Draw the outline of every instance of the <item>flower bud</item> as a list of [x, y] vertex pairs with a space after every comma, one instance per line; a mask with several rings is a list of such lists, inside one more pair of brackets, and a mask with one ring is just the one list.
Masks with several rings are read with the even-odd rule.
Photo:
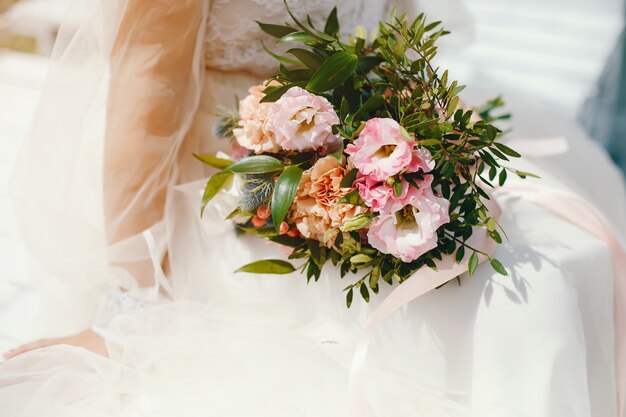
[[257, 216], [262, 219], [264, 220], [268, 219], [271, 215], [271, 210], [269, 206], [267, 205], [261, 205], [257, 210]]
[[373, 215], [368, 213], [364, 213], [355, 216], [352, 218], [344, 222], [344, 223], [341, 227], [341, 231], [348, 232], [358, 230], [363, 228], [367, 226], [371, 221]]
[[266, 223], [266, 219], [263, 219], [257, 215], [254, 215], [251, 220], [253, 225], [256, 227], [263, 227]]

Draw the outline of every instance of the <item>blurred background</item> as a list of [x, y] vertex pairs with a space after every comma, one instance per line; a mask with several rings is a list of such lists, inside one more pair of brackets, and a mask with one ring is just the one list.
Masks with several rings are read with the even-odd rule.
[[[607, 150], [615, 162], [626, 172], [626, 52], [624, 46], [624, 24], [626, 9], [624, 0], [466, 0], [465, 4], [473, 22], [473, 28], [456, 37], [468, 37], [462, 48], [453, 48], [445, 57], [445, 63], [455, 77], [465, 83], [480, 84], [497, 94], [522, 94], [525, 99], [549, 109], [574, 124], [580, 124]], [[27, 132], [46, 76], [50, 54], [67, 6], [71, 0], [0, 0], [0, 219], [11, 219], [14, 215], [7, 193], [7, 185], [20, 144]], [[0, 352], [29, 339], [27, 326], [20, 326], [15, 320], [26, 323], [37, 305], [36, 294], [32, 289], [32, 265], [28, 260], [14, 221], [1, 221], [0, 229], [0, 309], [12, 309], [12, 314], [0, 314]], [[437, 0], [422, 0], [436, 8]], [[468, 17], [459, 12], [460, 19], [467, 21]]]

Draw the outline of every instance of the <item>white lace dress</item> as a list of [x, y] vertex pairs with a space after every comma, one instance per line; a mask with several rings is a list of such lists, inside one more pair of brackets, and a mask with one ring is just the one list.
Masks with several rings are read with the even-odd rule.
[[[0, 414], [8, 416], [112, 416], [347, 417], [348, 373], [356, 342], [372, 312], [390, 291], [387, 287], [369, 304], [357, 300], [346, 310], [342, 289], [347, 285], [331, 267], [324, 271], [318, 283], [307, 284], [304, 276], [258, 276], [232, 273], [240, 266], [255, 259], [285, 256], [280, 249], [250, 237], [240, 237], [219, 216], [220, 206], [210, 204], [203, 219], [199, 218], [200, 191], [207, 173], [191, 157], [191, 152], [213, 153], [225, 145], [212, 139], [211, 125], [220, 106], [233, 107], [248, 87], [274, 71], [274, 61], [261, 50], [262, 36], [251, 19], [276, 22], [287, 21], [280, 0], [214, 1], [199, 8], [198, 39], [190, 67], [204, 68], [199, 74], [191, 70], [176, 82], [191, 84], [180, 124], [169, 137], [178, 138], [175, 167], [168, 182], [163, 217], [156, 225], [108, 251], [130, 259], [143, 247], [155, 265], [155, 287], [142, 288], [87, 256], [72, 258], [71, 268], [123, 284], [130, 290], [110, 299], [109, 317], [97, 323], [109, 346], [110, 359], [75, 347], [57, 346], [21, 355], [0, 365]], [[506, 278], [481, 265], [476, 275], [427, 294], [392, 316], [375, 336], [365, 367], [367, 400], [372, 416], [615, 417], [615, 366], [613, 352], [613, 278], [608, 247], [581, 230], [526, 201], [504, 196], [497, 197], [504, 212], [501, 222], [511, 242], [498, 247], [496, 255], [511, 273]], [[519, 168], [540, 174], [545, 185], [593, 197], [607, 216], [623, 227], [625, 220], [623, 184], [603, 154], [575, 129], [524, 105], [513, 109], [519, 117], [518, 133], [531, 125], [536, 135], [566, 135], [573, 150], [567, 157], [518, 162]], [[338, 2], [340, 15], [350, 31], [358, 22], [370, 27], [383, 15], [387, 3], [358, 0]], [[336, 1], [290, 1], [298, 16], [309, 12], [317, 22], [324, 17]], [[172, 93], [162, 79], [154, 78], [147, 84], [162, 97]], [[94, 187], [60, 187], [58, 193], [81, 191], [80, 198], [87, 198]], [[613, 185], [610, 194], [595, 187], [593, 175]], [[49, 124], [47, 134], [64, 141], [63, 128]], [[166, 275], [159, 271], [161, 256], [166, 250], [170, 264]], [[591, 174], [581, 179], [576, 173], [582, 163]], [[72, 211], [70, 225], [81, 220], [84, 213]], [[68, 321], [89, 313], [86, 308], [74, 311]], [[58, 265], [59, 252], [48, 258], [46, 265]], [[72, 237], [72, 227], [62, 230], [68, 241]], [[154, 11], [171, 2], [157, 1]], [[135, 80], [139, 91], [144, 84], [141, 76]], [[573, 188], [567, 178], [580, 178]], [[80, 199], [63, 198], [64, 205]]]

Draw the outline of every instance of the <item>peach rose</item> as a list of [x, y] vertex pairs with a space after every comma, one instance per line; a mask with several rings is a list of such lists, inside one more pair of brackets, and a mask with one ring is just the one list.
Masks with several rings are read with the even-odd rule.
[[274, 139], [272, 135], [265, 131], [264, 127], [267, 119], [269, 110], [273, 103], [261, 103], [260, 101], [265, 95], [263, 91], [265, 87], [261, 85], [249, 87], [249, 95], [239, 102], [239, 111], [241, 118], [238, 128], [233, 129], [233, 133], [238, 143], [245, 148], [253, 151], [258, 154], [265, 152], [278, 152], [280, 148]]
[[337, 235], [345, 222], [359, 214], [369, 212], [366, 208], [350, 204], [337, 204], [338, 200], [349, 192], [350, 188], [341, 188], [340, 184], [347, 171], [333, 156], [326, 156], [316, 162], [314, 166], [303, 173], [290, 215], [290, 218], [304, 237], [314, 239], [322, 242], [328, 247], [332, 246], [331, 238]]

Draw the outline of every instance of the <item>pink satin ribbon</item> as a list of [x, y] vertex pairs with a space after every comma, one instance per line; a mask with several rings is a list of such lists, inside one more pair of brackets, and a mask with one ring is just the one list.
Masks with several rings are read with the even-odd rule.
[[[564, 219], [578, 226], [606, 242], [612, 252], [614, 273], [615, 325], [615, 334], [617, 377], [617, 401], [618, 417], [623, 416], [626, 394], [626, 293], [626, 254], [620, 243], [595, 209], [588, 203], [576, 195], [535, 186], [515, 185], [499, 189], [499, 192], [522, 197], [550, 210]], [[373, 314], [358, 342], [351, 366], [349, 385], [349, 408], [351, 417], [368, 417], [369, 411], [364, 391], [363, 367], [365, 363], [369, 345], [376, 332], [388, 317], [408, 303], [467, 271], [468, 267], [467, 262], [456, 264], [450, 255], [439, 264], [438, 272], [425, 267], [394, 290], [383, 302]], [[488, 254], [493, 253], [496, 244], [482, 232], [474, 237], [470, 244]], [[492, 198], [490, 210], [495, 217], [499, 217], [500, 210]], [[480, 256], [480, 262], [484, 261], [486, 257]]]

